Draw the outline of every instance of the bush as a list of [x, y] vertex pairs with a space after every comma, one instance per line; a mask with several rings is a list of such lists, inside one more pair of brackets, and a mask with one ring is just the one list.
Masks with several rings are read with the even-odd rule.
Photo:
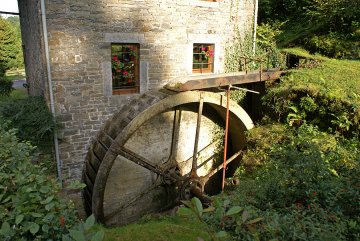
[[1, 240], [61, 240], [62, 234], [68, 233], [67, 229], [71, 227], [77, 219], [75, 210], [71, 203], [67, 203], [60, 199], [59, 194], [59, 187], [53, 179], [48, 177], [44, 174], [46, 170], [44, 166], [34, 164], [36, 160], [32, 156], [34, 149], [28, 142], [19, 142], [16, 136], [16, 130], [5, 131], [9, 127], [0, 123], [0, 217], [1, 223], [0, 236]]
[[6, 80], [5, 78], [1, 78], [1, 75], [0, 78], [0, 96], [10, 96], [11, 93], [13, 89], [12, 86], [12, 81]]
[[268, 113], [271, 117], [294, 126], [298, 126], [305, 122], [318, 126], [324, 131], [338, 132], [348, 137], [360, 135], [360, 98], [359, 94], [360, 88], [360, 81], [359, 77], [360, 65], [358, 61], [332, 60], [324, 60], [321, 64], [313, 68], [294, 70], [281, 79], [281, 83], [275, 87], [270, 89], [264, 97], [263, 102], [268, 108]]
[[297, 129], [277, 124], [268, 124], [250, 131], [248, 138], [248, 148], [243, 157], [244, 164], [238, 171], [238, 178], [240, 185], [229, 193], [215, 198], [211, 207], [203, 210], [196, 205], [192, 205], [188, 202], [185, 203], [199, 218], [215, 229], [217, 234], [228, 235], [230, 240], [334, 240], [360, 240], [360, 234], [359, 222], [360, 210], [357, 200], [360, 194], [360, 142], [355, 139], [347, 140], [341, 137], [319, 131], [316, 127], [309, 125], [304, 125]]
[[277, 25], [281, 25], [280, 23], [276, 23], [273, 25], [268, 24], [258, 25], [257, 43], [256, 52], [254, 55], [253, 48], [253, 40], [251, 32], [245, 33], [243, 37], [238, 29], [235, 32], [235, 36], [231, 43], [228, 43], [225, 49], [225, 72], [233, 72], [255, 70], [260, 68], [260, 65], [263, 69], [266, 68], [281, 68], [285, 67], [285, 57], [277, 48], [275, 42], [275, 36], [279, 34], [280, 31]]
[[17, 136], [22, 140], [30, 141], [34, 145], [38, 146], [41, 150], [51, 150], [52, 146], [52, 140], [53, 134], [56, 128], [56, 123], [43, 98], [44, 97], [36, 97], [35, 96], [24, 99], [11, 100], [11, 102], [7, 102], [3, 103], [0, 107], [0, 115], [6, 120], [10, 121], [11, 127], [17, 129]]
[[358, 40], [352, 40], [350, 37], [342, 33], [332, 32], [326, 35], [315, 35], [311, 37], [306, 40], [306, 45], [308, 49], [312, 52], [317, 52], [326, 56], [333, 58], [360, 59], [360, 44]]

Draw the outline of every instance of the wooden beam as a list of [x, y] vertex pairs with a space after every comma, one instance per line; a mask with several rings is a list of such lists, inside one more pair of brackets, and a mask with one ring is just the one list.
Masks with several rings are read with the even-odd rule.
[[178, 83], [170, 84], [166, 85], [165, 88], [173, 91], [180, 92], [199, 89], [203, 89], [217, 87], [232, 85], [235, 85], [260, 82], [279, 79], [280, 77], [286, 71], [281, 71], [277, 69], [273, 69], [271, 70], [262, 72], [258, 71], [246, 72], [241, 72], [222, 74], [203, 75], [187, 77], [183, 79], [182, 83]]
[[0, 11], [0, 14], [4, 14], [13, 15], [19, 15], [19, 13], [13, 12]]

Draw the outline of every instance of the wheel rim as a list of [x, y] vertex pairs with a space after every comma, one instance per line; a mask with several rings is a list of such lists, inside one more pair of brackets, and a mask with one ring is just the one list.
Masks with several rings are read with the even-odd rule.
[[[93, 164], [92, 157], [94, 152], [88, 154], [85, 170], [83, 178], [86, 184], [90, 183], [89, 187], [84, 192], [84, 197], [89, 210], [93, 212], [99, 221], [108, 225], [123, 224], [133, 221], [147, 213], [160, 211], [173, 205], [178, 201], [183, 184], [177, 184], [184, 181], [190, 174], [193, 160], [189, 160], [193, 154], [189, 154], [192, 145], [196, 145], [196, 138], [186, 138], [186, 133], [192, 133], [199, 128], [191, 120], [202, 115], [202, 125], [200, 129], [202, 133], [198, 139], [199, 148], [195, 156], [204, 157], [208, 156], [205, 152], [213, 152], [215, 148], [204, 148], [209, 144], [204, 137], [213, 128], [211, 124], [203, 125], [207, 122], [215, 122], [213, 116], [217, 115], [220, 119], [224, 119], [226, 100], [219, 94], [197, 91], [193, 91], [172, 95], [165, 94], [145, 105], [143, 110], [139, 110], [123, 128], [110, 138], [111, 130], [109, 124], [105, 125], [104, 131], [100, 132], [92, 149], [102, 149], [97, 151], [100, 160], [98, 164]], [[236, 151], [244, 147], [244, 131], [252, 127], [252, 121], [243, 109], [235, 103], [230, 102], [230, 136], [238, 138], [239, 142], [233, 140], [232, 146]], [[203, 177], [215, 168], [208, 160], [196, 160], [201, 168], [196, 167], [198, 177]], [[212, 110], [209, 116], [204, 113], [196, 113], [196, 109], [200, 106], [200, 102], [204, 103], [206, 113]], [[153, 127], [155, 122], [160, 129], [158, 134]], [[185, 147], [186, 151], [177, 151], [179, 146]], [[162, 143], [169, 143], [167, 147], [161, 148]], [[204, 167], [210, 163], [210, 168]], [[118, 115], [118, 119], [124, 118]], [[176, 128], [178, 132], [176, 137]]]

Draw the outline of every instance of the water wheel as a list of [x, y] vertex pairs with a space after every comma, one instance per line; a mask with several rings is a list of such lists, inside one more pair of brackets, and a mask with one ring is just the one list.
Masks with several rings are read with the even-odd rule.
[[[219, 139], [216, 133], [220, 126], [224, 127], [224, 121], [226, 113], [226, 98], [218, 93], [199, 91], [190, 91], [179, 93], [163, 90], [146, 93], [123, 108], [109, 120], [97, 135], [92, 144], [87, 155], [83, 175], [83, 180], [87, 186], [83, 192], [85, 207], [88, 214], [94, 213], [97, 220], [109, 226], [125, 224], [136, 220], [145, 214], [162, 211], [172, 207], [181, 200], [197, 196], [201, 198], [203, 193], [212, 194], [220, 190], [221, 182], [222, 157], [216, 154], [219, 150]], [[240, 106], [231, 101], [229, 105], [230, 114], [229, 119], [229, 156], [228, 163], [239, 161], [239, 155], [245, 144], [244, 131], [252, 127], [252, 120]]]

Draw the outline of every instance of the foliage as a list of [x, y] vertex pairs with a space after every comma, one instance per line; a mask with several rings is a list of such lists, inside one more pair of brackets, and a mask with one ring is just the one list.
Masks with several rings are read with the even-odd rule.
[[10, 95], [13, 89], [12, 86], [12, 83], [13, 85], [12, 81], [7, 80], [5, 77], [0, 77], [0, 96], [10, 96]]
[[251, 130], [248, 137], [248, 148], [243, 157], [243, 164], [238, 171], [238, 177], [240, 185], [229, 193], [215, 197], [211, 207], [204, 209], [195, 201], [185, 203], [198, 218], [208, 224], [210, 229], [215, 228], [216, 232], [227, 236], [226, 240], [331, 240], [335, 237], [339, 240], [356, 240], [360, 239], [359, 218], [360, 210], [358, 205], [360, 173], [360, 144], [358, 140], [354, 139], [347, 140], [339, 136], [325, 133], [310, 125], [304, 125], [296, 129], [277, 124], [268, 124]]
[[13, 90], [9, 96], [1, 96], [0, 94], [0, 106], [5, 102], [9, 102], [11, 100], [22, 99], [27, 98], [28, 95], [26, 89], [15, 89], [14, 92]]
[[38, 146], [44, 150], [51, 148], [52, 144], [52, 137], [54, 132], [56, 128], [56, 124], [43, 98], [44, 97], [29, 97], [24, 99], [12, 100], [11, 99], [7, 102], [2, 103], [0, 107], [0, 116], [5, 119], [11, 121], [11, 127], [18, 129], [17, 136], [22, 140], [26, 140]]
[[268, 113], [273, 117], [282, 121], [287, 122], [291, 125], [298, 125], [305, 122], [317, 125], [324, 130], [329, 130], [333, 132], [339, 132], [347, 136], [359, 135], [360, 125], [360, 87], [360, 80], [359, 76], [360, 70], [360, 63], [356, 61], [334, 60], [324, 60], [319, 66], [309, 69], [301, 69], [295, 70], [281, 79], [281, 83], [274, 88], [270, 89], [264, 98], [264, 104], [269, 107]]
[[21, 29], [20, 24], [20, 20], [18, 16], [11, 16], [5, 19], [5, 20], [11, 24], [14, 31], [15, 41], [15, 45], [16, 49], [13, 49], [15, 54], [15, 58], [11, 59], [9, 66], [10, 69], [22, 69], [24, 68], [24, 64], [22, 48]]
[[360, 21], [360, 11], [357, 0], [308, 0], [304, 1], [288, 0], [276, 1], [278, 0], [261, 0], [259, 9], [261, 22], [270, 23], [276, 21], [284, 22], [285, 23], [282, 27], [283, 32], [277, 37], [279, 46], [286, 47], [290, 45], [299, 44], [306, 48], [312, 52], [318, 52], [330, 57], [343, 58], [359, 58], [359, 46], [357, 32], [359, 31]]
[[10, 23], [9, 23], [4, 19], [0, 16], [0, 77], [4, 76], [6, 70], [10, 68], [9, 64], [11, 60], [11, 59], [15, 58], [15, 54], [14, 50], [15, 42], [14, 31]]
[[253, 41], [251, 32], [247, 32], [242, 36], [239, 30], [235, 30], [235, 37], [229, 42], [225, 48], [225, 72], [234, 72], [255, 70], [260, 68], [284, 68], [285, 64], [285, 57], [275, 45], [275, 37], [280, 33], [279, 27], [280, 23], [275, 23], [271, 25], [267, 24], [259, 25], [257, 33], [257, 45], [255, 54], [253, 50]]
[[[227, 236], [227, 233], [223, 231], [218, 231], [220, 232], [215, 233], [211, 226], [207, 225], [206, 221], [204, 217], [207, 212], [211, 212], [215, 210], [214, 207], [204, 208], [201, 202], [197, 197], [194, 197], [190, 200], [182, 201], [185, 206], [186, 207], [180, 207], [177, 214], [181, 216], [194, 216], [200, 221], [206, 224], [206, 228], [210, 236], [211, 240], [216, 240], [224, 238]], [[236, 213], [237, 212], [233, 212], [228, 215], [229, 216]]]
[[146, 216], [141, 220], [136, 223], [121, 227], [105, 229], [105, 241], [132, 241], [136, 240], [149, 241], [162, 241], [167, 240], [171, 241], [198, 240], [200, 241], [199, 237], [203, 238], [203, 240], [210, 240], [209, 234], [205, 228], [205, 224], [191, 216], [181, 217], [172, 215], [174, 216]]
[[44, 175], [46, 168], [41, 165], [35, 164], [36, 160], [32, 155], [34, 148], [27, 142], [19, 142], [16, 136], [16, 131], [10, 128], [4, 124], [0, 124], [0, 157], [1, 161], [0, 168], [0, 219], [1, 225], [0, 234], [1, 240], [61, 240], [61, 235], [67, 233], [68, 228], [77, 220], [73, 205], [65, 202], [59, 198], [59, 187], [54, 180]]
[[63, 236], [62, 241], [70, 241], [74, 240], [75, 241], [100, 241], [104, 239], [104, 231], [102, 230], [96, 231], [98, 230], [94, 230], [95, 224], [95, 219], [94, 215], [90, 215], [92, 216], [89, 216], [85, 222], [86, 223], [81, 223], [76, 226], [76, 227], [69, 230], [69, 234]]
[[5, 71], [11, 68], [18, 68], [23, 66], [22, 62], [23, 62], [21, 43], [20, 29], [20, 25], [14, 25], [12, 20], [12, 22], [0, 17], [0, 77], [4, 77]]
[[244, 35], [246, 36], [241, 36], [240, 31], [236, 29], [234, 38], [229, 42], [225, 48], [225, 59], [224, 63], [225, 67], [225, 72], [229, 73], [230, 72], [236, 72], [245, 70], [249, 70], [256, 69], [256, 66], [245, 64], [245, 58], [253, 58], [252, 41], [251, 33], [249, 32]]
[[314, 35], [307, 40], [307, 45], [310, 50], [317, 51], [327, 56], [334, 58], [351, 58], [360, 59], [360, 41], [349, 41], [343, 34], [336, 32], [330, 32], [329, 34], [323, 35]]

